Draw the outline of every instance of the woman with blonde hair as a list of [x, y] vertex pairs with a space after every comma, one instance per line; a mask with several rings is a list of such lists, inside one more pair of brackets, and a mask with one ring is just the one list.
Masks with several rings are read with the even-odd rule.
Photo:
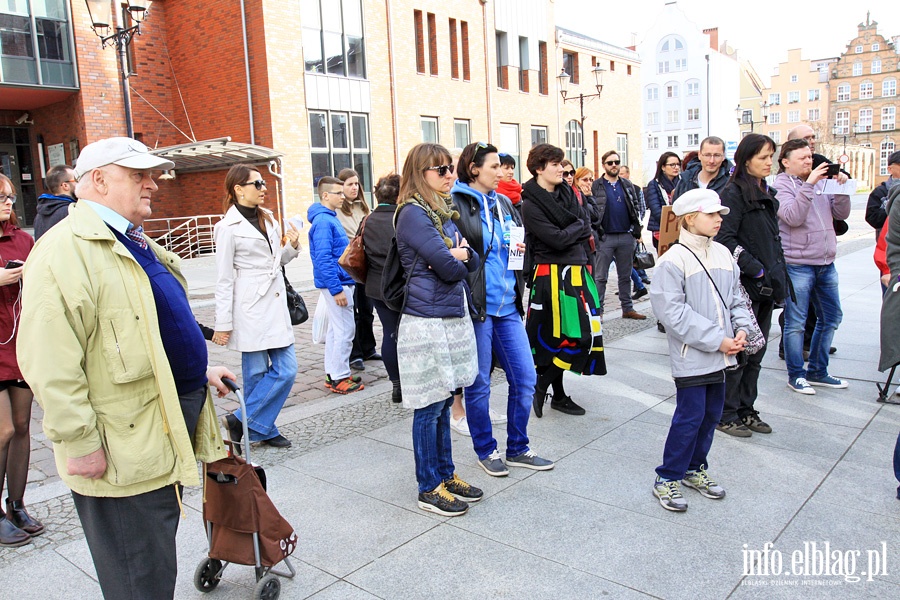
[[[350, 358], [350, 366], [359, 372], [365, 369], [364, 360], [382, 360], [376, 348], [376, 342], [373, 330], [374, 316], [374, 308], [366, 292], [365, 282], [354, 286], [354, 313], [355, 333]], [[366, 201], [358, 172], [350, 168], [344, 168], [338, 173], [338, 177], [343, 183], [344, 200], [336, 215], [350, 240], [358, 233], [360, 223], [372, 212]]]
[[453, 390], [471, 385], [478, 372], [476, 340], [467, 302], [466, 275], [478, 269], [480, 257], [468, 245], [453, 221], [460, 216], [451, 210], [449, 193], [454, 171], [450, 154], [442, 145], [426, 143], [411, 148], [404, 164], [395, 221], [397, 249], [404, 271], [408, 274], [407, 293], [398, 328], [397, 349], [403, 407], [414, 409], [413, 442], [418, 488], [418, 506], [423, 510], [447, 516], [459, 516], [468, 510], [468, 502], [479, 501], [483, 492], [462, 481], [454, 472], [450, 431], [450, 412]]
[[17, 197], [12, 181], [0, 172], [0, 295], [0, 304], [3, 308], [0, 317], [0, 492], [7, 483], [6, 512], [0, 511], [0, 547], [14, 547], [30, 543], [31, 537], [44, 533], [44, 525], [28, 514], [23, 503], [30, 457], [31, 442], [29, 427], [34, 396], [29, 386], [23, 379], [16, 357], [17, 330], [21, 308], [23, 266], [34, 244], [33, 238], [19, 227], [14, 207]]
[[247, 413], [242, 416], [239, 410], [223, 419], [232, 441], [239, 442], [243, 436], [242, 417], [248, 422], [250, 442], [261, 442], [276, 447], [290, 447], [292, 443], [278, 432], [275, 421], [289, 394], [297, 373], [297, 360], [294, 348], [294, 333], [287, 306], [282, 266], [297, 257], [299, 250], [299, 232], [292, 223], [285, 235], [288, 243], [283, 246], [281, 230], [271, 211], [262, 208], [267, 196], [266, 183], [255, 166], [240, 164], [229, 169], [225, 179], [224, 217], [214, 226], [217, 274], [215, 331], [212, 341], [241, 352], [243, 382]]

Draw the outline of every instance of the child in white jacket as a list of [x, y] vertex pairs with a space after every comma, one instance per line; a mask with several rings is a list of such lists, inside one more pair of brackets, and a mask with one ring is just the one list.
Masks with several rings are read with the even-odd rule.
[[652, 491], [664, 509], [679, 512], [686, 511], [688, 505], [680, 490], [680, 481], [709, 498], [723, 499], [726, 491], [707, 474], [707, 456], [723, 409], [725, 396], [725, 369], [737, 366], [736, 355], [744, 349], [751, 322], [748, 306], [737, 291], [739, 270], [728, 250], [722, 245], [713, 241], [729, 208], [722, 206], [717, 193], [706, 189], [694, 189], [680, 196], [672, 206], [680, 222], [679, 242], [661, 257], [656, 268], [650, 298], [654, 312], [667, 331], [673, 376], [676, 386], [676, 407], [664, 449], [663, 464], [656, 469], [657, 477]]

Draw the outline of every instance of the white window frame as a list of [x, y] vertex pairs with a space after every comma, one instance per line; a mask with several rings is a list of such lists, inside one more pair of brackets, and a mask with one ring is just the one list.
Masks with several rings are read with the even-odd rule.
[[671, 84], [666, 84], [666, 98], [678, 98], [679, 94], [679, 87], [677, 83]]
[[819, 108], [812, 108], [807, 110], [807, 121], [819, 121], [821, 113]]
[[838, 135], [850, 135], [850, 110], [841, 110], [835, 112], [835, 126]]
[[800, 92], [798, 91], [789, 91], [788, 94], [788, 102], [789, 104], [798, 103], [800, 102]]
[[881, 119], [880, 123], [882, 131], [892, 130], [895, 129], [896, 121], [896, 107], [892, 105], [882, 107], [881, 112]]
[[894, 151], [896, 147], [894, 140], [883, 140], [880, 146], [880, 166], [879, 173], [881, 176], [885, 176], [889, 174], [887, 161], [889, 157]]
[[646, 125], [659, 125], [659, 115], [658, 111], [647, 112], [647, 118]]
[[861, 76], [863, 73], [863, 66], [862, 61], [857, 60], [853, 63], [852, 68], [852, 76]]
[[781, 142], [781, 131], [769, 131], [769, 136], [776, 144], [780, 144]]
[[675, 109], [676, 110], [667, 110], [667, 119], [666, 124], [675, 124], [679, 123], [679, 110]]
[[820, 89], [808, 89], [808, 102], [816, 102], [820, 100]]
[[686, 83], [687, 91], [687, 96], [698, 96], [700, 92], [699, 91], [700, 86], [699, 82], [695, 81], [691, 81]]
[[859, 99], [872, 99], [874, 96], [874, 87], [872, 81], [868, 81], [860, 83], [859, 88]]
[[651, 136], [649, 137], [648, 138], [648, 149], [652, 150], [654, 149], [658, 149], [659, 147], [659, 137], [657, 136]]
[[434, 124], [435, 139], [432, 143], [440, 143], [440, 136], [439, 117], [421, 116], [420, 119], [420, 131], [423, 143], [429, 141], [426, 137], [426, 131], [425, 124]]
[[851, 100], [851, 85], [848, 83], [844, 83], [837, 86], [837, 96], [836, 101], [840, 102], [849, 101]]
[[860, 108], [858, 114], [858, 118], [857, 122], [858, 126], [858, 132], [868, 132], [872, 131], [874, 114], [874, 110], [871, 108]]
[[882, 71], [882, 64], [880, 59], [873, 59], [870, 66], [870, 74], [880, 74]]
[[781, 93], [769, 93], [769, 97], [768, 102], [769, 105], [781, 105]]
[[660, 74], [669, 73], [669, 62], [667, 61], [659, 61], [658, 64], [658, 69], [657, 73]]
[[646, 99], [649, 101], [655, 101], [659, 99], [659, 86], [655, 85], [651, 85], [646, 90]]
[[897, 94], [897, 80], [893, 78], [887, 78], [882, 81], [882, 97], [895, 97]]
[[694, 133], [692, 134], [687, 134], [687, 143], [688, 147], [695, 146], [699, 146], [699, 134]]
[[[471, 143], [471, 121], [467, 119], [454, 119], [454, 139], [455, 147], [459, 148], [463, 148]], [[465, 140], [460, 140], [459, 132], [457, 128], [461, 126], [465, 128]]]
[[781, 115], [780, 111], [769, 112], [768, 124], [781, 124]]
[[679, 136], [677, 135], [667, 135], [667, 148], [671, 149], [672, 148], [678, 148]]
[[876, 52], [880, 50], [880, 44], [878, 43], [873, 43], [871, 46], [871, 50], [872, 52]]
[[700, 117], [700, 108], [688, 108], [687, 111], [687, 121], [699, 121]]
[[790, 82], [793, 83], [797, 83], [798, 81], [798, 75], [791, 75], [790, 78]]
[[787, 123], [798, 123], [800, 120], [800, 109], [796, 110], [791, 110], [787, 111]]
[[863, 47], [862, 45], [859, 45], [855, 46], [855, 53], [857, 53], [858, 54], [863, 52]]

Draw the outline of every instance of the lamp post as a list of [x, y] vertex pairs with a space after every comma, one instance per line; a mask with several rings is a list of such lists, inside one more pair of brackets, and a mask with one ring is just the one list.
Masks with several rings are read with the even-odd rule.
[[568, 97], [567, 95], [569, 82], [571, 78], [569, 74], [563, 69], [557, 77], [560, 93], [564, 103], [568, 101], [578, 101], [580, 110], [580, 123], [582, 139], [582, 165], [585, 161], [587, 150], [584, 144], [584, 123], [585, 119], [584, 108], [584, 99], [597, 98], [602, 94], [603, 82], [602, 80], [605, 69], [597, 65], [591, 71], [593, 75], [597, 94], [586, 94], [580, 93], [576, 96]]
[[[834, 124], [832, 131], [833, 137], [843, 136], [843, 147], [842, 154], [846, 154], [846, 145], [848, 134], [842, 125]], [[854, 136], [859, 132], [859, 128], [858, 123], [854, 122], [852, 128], [852, 132]]]
[[[88, 10], [92, 25], [92, 29], [101, 41], [101, 47], [105, 49], [109, 45], [115, 45], [119, 55], [127, 136], [133, 138], [134, 134], [133, 129], [127, 54], [127, 48], [135, 35], [141, 35], [141, 24], [147, 17], [152, 0], [129, 0], [123, 3], [122, 24], [114, 24], [112, 8], [113, 3], [109, 0], [85, 0]], [[124, 27], [124, 16], [127, 11], [135, 25], [129, 27]], [[115, 30], [110, 33], [111, 28]]]
[[763, 124], [767, 123], [769, 108], [768, 102], [764, 101], [759, 101], [760, 111], [762, 117], [762, 121], [754, 121], [752, 110], [746, 110], [741, 107], [740, 104], [735, 108], [735, 113], [739, 126], [741, 125], [750, 124], [750, 133], [753, 133], [755, 124]]

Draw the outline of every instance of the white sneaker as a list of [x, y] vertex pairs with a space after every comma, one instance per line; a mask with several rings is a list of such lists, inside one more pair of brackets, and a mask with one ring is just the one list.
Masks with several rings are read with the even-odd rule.
[[489, 411], [490, 420], [492, 424], [502, 424], [507, 423], [507, 416], [503, 414], [498, 413], [491, 408]]
[[450, 428], [454, 431], [462, 435], [471, 437], [468, 424], [467, 419], [465, 415], [464, 415], [458, 419], [456, 419], [451, 416], [450, 419]]

